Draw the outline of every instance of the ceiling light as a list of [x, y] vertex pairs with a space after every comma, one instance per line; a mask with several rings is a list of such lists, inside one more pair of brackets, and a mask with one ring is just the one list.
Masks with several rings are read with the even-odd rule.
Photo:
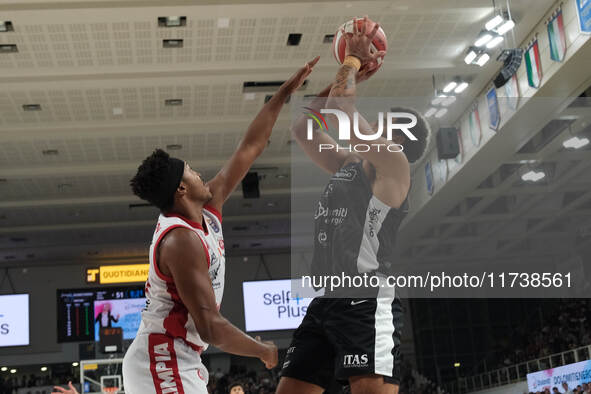
[[454, 365], [455, 368], [457, 368], [461, 366], [462, 365], [458, 362], [455, 362]]
[[177, 27], [186, 26], [186, 17], [184, 16], [170, 16], [166, 17], [158, 17], [158, 26], [163, 27]]
[[482, 31], [479, 35], [477, 39], [474, 44], [477, 47], [481, 47], [485, 45], [491, 40], [493, 39], [493, 35], [491, 33], [484, 31]]
[[532, 170], [522, 175], [522, 180], [525, 181], [537, 182], [545, 177], [545, 173], [543, 172], [536, 172]]
[[277, 174], [276, 177], [278, 179], [283, 179], [287, 178], [287, 175], [285, 174]]
[[482, 67], [487, 63], [490, 58], [490, 57], [487, 53], [483, 53], [476, 59], [475, 63], [481, 67]]
[[456, 101], [456, 97], [454, 96], [450, 96], [446, 98], [445, 98], [442, 103], [443, 106], [446, 107], [450, 106], [452, 104]]
[[457, 94], [459, 94], [463, 92], [469, 85], [467, 82], [462, 82], [455, 88], [454, 92]]
[[425, 113], [425, 117], [430, 117], [434, 115], [437, 111], [437, 108], [433, 107], [429, 108]]
[[575, 136], [563, 142], [563, 146], [566, 148], [573, 149], [578, 149], [582, 147], [587, 145], [590, 142], [588, 138], [579, 138]]
[[181, 106], [183, 103], [183, 99], [166, 99], [165, 102], [165, 106]]
[[506, 20], [502, 25], [497, 28], [497, 33], [501, 35], [503, 35], [514, 28], [515, 26], [515, 22], [512, 20]]
[[0, 368], [1, 371], [4, 372], [8, 370], [8, 368], [4, 366], [5, 367]]
[[458, 82], [452, 81], [445, 86], [443, 90], [444, 93], [448, 93], [455, 89], [457, 85], [457, 83]]
[[435, 106], [437, 106], [441, 104], [448, 96], [444, 94], [440, 93], [438, 93], [438, 95], [434, 98], [432, 99], [431, 104]]
[[466, 56], [464, 60], [466, 64], [472, 64], [478, 55], [474, 50], [470, 50]]
[[183, 46], [183, 39], [164, 39], [163, 42], [163, 48], [182, 48]]
[[497, 15], [491, 19], [485, 24], [485, 28], [490, 31], [491, 30], [500, 25], [504, 20], [502, 16], [501, 15]]
[[23, 104], [23, 106], [22, 106], [24, 111], [41, 111], [41, 105], [39, 104]]
[[13, 27], [12, 22], [8, 21], [0, 21], [0, 32], [5, 32], [14, 31]]
[[436, 118], [440, 118], [444, 116], [448, 111], [447, 108], [443, 108], [439, 110], [435, 115]]
[[166, 149], [169, 150], [178, 150], [182, 149], [182, 145], [180, 144], [168, 144], [167, 146], [166, 144]]
[[14, 53], [18, 52], [18, 49], [16, 44], [0, 44], [0, 53]]
[[15, 369], [11, 369], [10, 372], [12, 374], [14, 374], [18, 371]]
[[504, 41], [504, 37], [500, 35], [493, 38], [493, 39], [486, 44], [486, 48], [489, 49], [495, 48], [497, 46]]
[[76, 367], [80, 364], [77, 362], [73, 362], [72, 365], [74, 367]]
[[48, 368], [45, 366], [44, 366], [39, 369], [43, 372], [47, 371]]

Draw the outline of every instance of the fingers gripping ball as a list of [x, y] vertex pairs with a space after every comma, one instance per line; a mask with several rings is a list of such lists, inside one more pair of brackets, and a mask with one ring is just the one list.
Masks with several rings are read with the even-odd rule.
[[[349, 20], [339, 27], [334, 35], [332, 48], [333, 54], [338, 64], [342, 64], [345, 57], [346, 42], [343, 36], [342, 29], [347, 33], [353, 33], [353, 26], [354, 20]], [[370, 49], [371, 53], [375, 53], [381, 51], [387, 51], [387, 39], [383, 30], [380, 26], [372, 42]], [[367, 18], [366, 32], [370, 32], [374, 28], [375, 22]], [[356, 18], [358, 31], [361, 31], [363, 23], [363, 18]], [[381, 67], [384, 58], [377, 58], [377, 68]], [[367, 65], [363, 65], [362, 68], [367, 67]]]

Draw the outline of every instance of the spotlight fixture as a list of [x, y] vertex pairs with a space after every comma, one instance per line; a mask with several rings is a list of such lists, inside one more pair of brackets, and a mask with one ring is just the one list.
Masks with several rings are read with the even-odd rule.
[[471, 49], [470, 48], [464, 60], [466, 64], [472, 64], [475, 59], [476, 59], [478, 55], [476, 51]]
[[438, 91], [435, 97], [432, 99], [431, 104], [435, 106], [441, 105], [441, 104], [448, 96], [440, 91]]
[[489, 49], [495, 48], [496, 47], [503, 42], [504, 38], [502, 35], [496, 35], [495, 37], [486, 44], [486, 48]]
[[0, 32], [7, 32], [14, 31], [14, 29], [11, 21], [0, 21]]
[[442, 101], [442, 106], [447, 107], [454, 103], [456, 101], [456, 97], [452, 95], [450, 96], [449, 96]]
[[437, 108], [433, 107], [431, 107], [426, 111], [424, 115], [428, 118], [434, 115], [438, 111]]
[[1, 371], [4, 372], [8, 370], [8, 368], [4, 366], [0, 368]]
[[443, 108], [439, 110], [435, 115], [436, 118], [440, 118], [446, 115], [448, 111], [448, 109], [447, 108]]
[[533, 170], [530, 170], [530, 171], [522, 175], [521, 178], [524, 181], [536, 182], [544, 178], [546, 174], [543, 171], [537, 172]]
[[39, 369], [43, 372], [47, 371], [48, 368], [45, 366], [44, 366]]
[[449, 93], [454, 90], [457, 86], [459, 84], [455, 81], [451, 81], [453, 82], [449, 82], [445, 87], [444, 86], [443, 93]]
[[479, 57], [475, 60], [475, 64], [479, 65], [478, 66], [482, 67], [489, 61], [490, 57], [487, 53], [482, 53], [482, 54], [478, 56]]
[[73, 361], [72, 366], [75, 367], [79, 366], [79, 363], [78, 362], [74, 362]]
[[495, 15], [493, 18], [488, 21], [485, 25], [486, 30], [490, 30], [489, 31], [494, 29], [502, 23], [504, 22], [504, 18], [500, 15]]
[[474, 44], [474, 46], [478, 47], [482, 47], [484, 46], [490, 41], [494, 38], [494, 36], [491, 32], [484, 30], [479, 33], [479, 34]]
[[466, 88], [470, 85], [466, 82], [460, 82], [456, 88], [455, 87], [454, 93], [459, 94], [466, 90]]
[[589, 144], [589, 139], [584, 137], [585, 138], [580, 138], [576, 136], [573, 137], [563, 142], [563, 146], [568, 149], [578, 149], [585, 146]]
[[498, 34], [503, 35], [507, 33], [507, 32], [511, 30], [515, 27], [515, 23], [514, 21], [509, 19], [510, 20], [505, 20], [503, 24], [496, 29], [498, 30], [496, 30]]
[[466, 64], [473, 64], [478, 65], [482, 67], [487, 63], [491, 56], [484, 50], [479, 48], [472, 46], [467, 49], [467, 54], [464, 60]]

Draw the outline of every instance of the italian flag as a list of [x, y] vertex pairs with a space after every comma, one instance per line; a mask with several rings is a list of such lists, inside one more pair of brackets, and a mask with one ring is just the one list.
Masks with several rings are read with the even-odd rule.
[[535, 88], [539, 88], [542, 76], [539, 48], [537, 38], [534, 43], [528, 49], [525, 54], [525, 58], [527, 71], [528, 82], [531, 87]]
[[559, 11], [557, 15], [548, 23], [548, 31], [550, 46], [550, 51], [551, 59], [557, 62], [561, 62], [564, 58], [566, 51], [566, 40], [562, 11]]

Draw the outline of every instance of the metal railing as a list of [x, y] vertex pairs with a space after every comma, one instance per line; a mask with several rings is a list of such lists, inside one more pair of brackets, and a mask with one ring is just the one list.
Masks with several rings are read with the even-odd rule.
[[527, 379], [527, 374], [560, 366], [574, 363], [591, 359], [591, 345], [587, 345], [582, 347], [542, 357], [528, 361], [497, 369], [469, 377], [461, 378], [447, 386], [447, 391], [454, 394], [466, 393], [519, 382]]

